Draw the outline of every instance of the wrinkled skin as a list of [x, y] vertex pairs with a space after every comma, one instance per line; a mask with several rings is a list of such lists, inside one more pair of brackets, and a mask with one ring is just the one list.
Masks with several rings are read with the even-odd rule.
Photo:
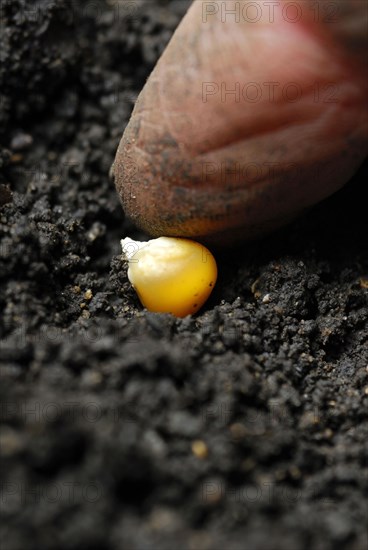
[[[367, 6], [365, 2], [336, 2], [336, 13], [327, 12], [321, 4], [319, 13], [315, 11], [316, 2], [300, 1], [300, 12], [286, 11], [284, 2], [275, 3], [273, 14], [263, 2], [258, 2], [261, 11], [240, 12], [240, 20], [224, 15], [219, 1], [217, 14], [206, 13], [217, 4], [197, 0], [191, 6], [142, 91], [118, 149], [113, 169], [116, 186], [126, 214], [148, 234], [189, 237], [208, 243], [229, 245], [258, 236], [289, 221], [305, 209], [336, 191], [347, 182], [362, 163], [367, 153], [367, 66], [365, 62]], [[241, 9], [247, 9], [247, 2], [241, 1]], [[261, 14], [257, 22], [248, 22]]]

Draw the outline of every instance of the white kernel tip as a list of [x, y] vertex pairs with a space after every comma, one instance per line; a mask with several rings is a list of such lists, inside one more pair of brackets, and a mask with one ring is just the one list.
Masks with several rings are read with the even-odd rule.
[[143, 248], [149, 244], [149, 241], [141, 241], [143, 242], [135, 241], [127, 236], [126, 238], [121, 240], [122, 252], [123, 255], [126, 260], [131, 260], [137, 251]]

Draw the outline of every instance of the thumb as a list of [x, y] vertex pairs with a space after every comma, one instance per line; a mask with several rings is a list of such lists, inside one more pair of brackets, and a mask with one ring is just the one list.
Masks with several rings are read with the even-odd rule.
[[[289, 220], [302, 210], [334, 192], [348, 180], [360, 165], [366, 154], [367, 120], [364, 115], [367, 83], [360, 67], [360, 40], [350, 39], [352, 24], [343, 18], [334, 27], [302, 10], [301, 17], [298, 3], [274, 2], [194, 2], [178, 28], [140, 95], [117, 152], [115, 163], [115, 182], [125, 210], [135, 223], [150, 234], [192, 237], [205, 242], [230, 243], [255, 237]], [[354, 11], [350, 20], [357, 21]]]

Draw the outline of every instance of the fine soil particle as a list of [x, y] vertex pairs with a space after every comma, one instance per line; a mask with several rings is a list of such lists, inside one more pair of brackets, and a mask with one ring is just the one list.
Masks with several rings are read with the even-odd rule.
[[365, 198], [367, 164], [342, 191], [309, 211], [295, 223], [261, 241], [218, 255], [219, 279], [209, 303], [197, 316], [181, 319], [143, 311], [128, 281], [120, 253], [119, 238], [140, 236], [125, 219], [108, 172], [135, 98], [187, 7], [187, 1], [92, 2], [7, 0], [0, 3], [0, 70], [0, 306], [2, 495], [1, 549], [8, 550], [173, 550], [272, 550], [366, 549], [368, 356], [367, 343], [367, 215]]

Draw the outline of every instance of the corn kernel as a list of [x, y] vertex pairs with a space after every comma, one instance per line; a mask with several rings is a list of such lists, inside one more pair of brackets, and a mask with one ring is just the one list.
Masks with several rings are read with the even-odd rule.
[[196, 440], [194, 441], [193, 441], [191, 446], [193, 454], [198, 458], [200, 459], [204, 459], [208, 457], [208, 448], [206, 444], [201, 440]]
[[124, 256], [129, 260], [128, 277], [136, 291], [141, 302], [148, 310], [155, 312], [165, 312], [180, 317], [196, 313], [204, 304], [213, 290], [217, 277], [217, 268], [215, 260], [209, 250], [200, 244], [188, 239], [165, 237], [161, 237], [147, 242], [137, 242], [127, 238], [121, 241]]

